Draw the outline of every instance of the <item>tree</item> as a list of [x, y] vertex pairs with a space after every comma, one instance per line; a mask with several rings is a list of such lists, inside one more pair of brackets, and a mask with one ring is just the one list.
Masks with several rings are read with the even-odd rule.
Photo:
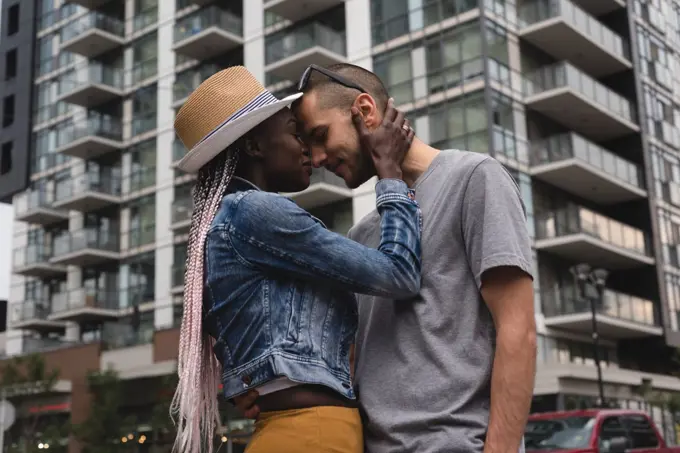
[[[8, 400], [16, 404], [38, 395], [43, 395], [53, 391], [58, 381], [60, 372], [55, 368], [48, 369], [43, 357], [39, 353], [26, 356], [13, 358], [5, 362], [1, 371], [0, 388]], [[68, 424], [60, 423], [54, 414], [39, 412], [33, 412], [17, 421], [17, 431], [11, 430], [5, 441], [10, 452], [16, 451], [23, 453], [39, 453], [39, 442], [48, 442], [56, 448], [59, 444], [68, 434]]]
[[174, 440], [176, 433], [175, 427], [170, 415], [170, 407], [173, 396], [178, 383], [178, 376], [175, 371], [174, 373], [162, 377], [156, 399], [156, 403], [153, 408], [151, 421], [152, 437], [152, 442], [151, 453], [155, 453], [159, 451], [166, 451], [160, 447], [166, 444], [171, 445]]
[[88, 453], [120, 453], [126, 446], [127, 440], [121, 440], [133, 431], [137, 424], [134, 416], [124, 417], [121, 413], [121, 408], [124, 397], [123, 385], [116, 371], [110, 369], [105, 371], [90, 372], [87, 377], [88, 389], [90, 393], [91, 401], [89, 416], [84, 422], [73, 426], [73, 436], [83, 444], [83, 452]]

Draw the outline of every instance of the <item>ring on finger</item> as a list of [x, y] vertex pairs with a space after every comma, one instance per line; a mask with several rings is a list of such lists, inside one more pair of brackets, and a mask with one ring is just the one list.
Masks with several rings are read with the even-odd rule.
[[405, 124], [402, 125], [402, 129], [407, 132], [411, 129], [409, 125], [405, 123]]

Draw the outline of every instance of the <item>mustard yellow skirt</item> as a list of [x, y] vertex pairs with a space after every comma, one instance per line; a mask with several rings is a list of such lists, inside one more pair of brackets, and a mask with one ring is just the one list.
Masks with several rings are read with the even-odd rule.
[[305, 409], [261, 413], [255, 427], [255, 432], [245, 451], [251, 453], [363, 453], [363, 436], [361, 420], [358, 409], [339, 407], [322, 406]]

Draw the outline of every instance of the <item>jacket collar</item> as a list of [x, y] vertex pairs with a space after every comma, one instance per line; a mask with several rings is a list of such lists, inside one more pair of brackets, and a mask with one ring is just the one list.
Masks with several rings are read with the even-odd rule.
[[238, 192], [248, 190], [256, 190], [261, 191], [261, 189], [249, 181], [237, 176], [233, 176], [229, 184], [228, 189], [229, 192]]

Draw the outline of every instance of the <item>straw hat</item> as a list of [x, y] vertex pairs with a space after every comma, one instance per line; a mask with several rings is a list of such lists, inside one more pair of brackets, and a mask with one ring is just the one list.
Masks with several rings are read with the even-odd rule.
[[263, 87], [251, 73], [244, 66], [234, 66], [216, 73], [202, 83], [189, 97], [176, 116], [174, 127], [177, 134], [188, 151], [176, 166], [186, 172], [195, 173], [239, 138], [264, 121], [302, 96], [300, 92], [279, 100]]

